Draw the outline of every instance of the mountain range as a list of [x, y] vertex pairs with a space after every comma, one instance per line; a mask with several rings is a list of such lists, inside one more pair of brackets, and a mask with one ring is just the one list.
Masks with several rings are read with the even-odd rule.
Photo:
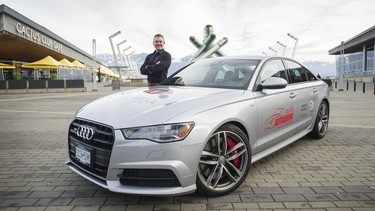
[[[336, 75], [336, 64], [333, 62], [308, 61], [307, 61], [301, 63], [313, 73], [313, 74], [318, 75], [318, 74], [323, 78], [331, 77], [330, 78], [337, 76]], [[181, 68], [187, 64], [191, 57], [190, 55], [184, 57], [180, 59], [172, 58], [172, 62], [168, 72], [169, 75], [173, 73]], [[116, 64], [112, 55], [113, 54], [106, 53], [104, 54], [97, 54], [97, 60], [102, 63], [109, 66], [116, 66]], [[131, 55], [134, 60], [139, 70], [145, 59], [148, 54], [146, 53], [142, 53], [138, 54]]]

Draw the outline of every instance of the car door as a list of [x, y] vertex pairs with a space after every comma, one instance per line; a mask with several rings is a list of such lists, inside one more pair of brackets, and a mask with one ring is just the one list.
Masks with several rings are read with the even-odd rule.
[[293, 134], [294, 135], [304, 130], [309, 127], [314, 120], [317, 107], [319, 103], [318, 100], [318, 94], [319, 90], [317, 78], [308, 70], [301, 65], [293, 61], [289, 60], [284, 60], [287, 67], [290, 79], [290, 87], [294, 88], [295, 92], [298, 96], [295, 100], [295, 115]]
[[[295, 116], [296, 109], [294, 103], [297, 97], [296, 91], [290, 87], [288, 86], [284, 88], [263, 90], [257, 89], [254, 92], [258, 115], [257, 142], [255, 143], [254, 154], [260, 153], [280, 143], [285, 140], [290, 136], [289, 131], [291, 131], [293, 127], [293, 120]], [[285, 79], [288, 81], [285, 67], [281, 59], [274, 59], [268, 61], [263, 65], [257, 78], [256, 87], [257, 87], [266, 79], [270, 77], [280, 77]]]

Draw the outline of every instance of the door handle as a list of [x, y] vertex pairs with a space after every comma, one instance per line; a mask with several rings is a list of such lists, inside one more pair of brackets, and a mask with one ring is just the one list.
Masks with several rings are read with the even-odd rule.
[[316, 93], [318, 92], [318, 89], [317, 88], [313, 88], [313, 92]]
[[293, 99], [297, 96], [296, 94], [292, 92], [293, 93], [290, 93], [289, 97]]

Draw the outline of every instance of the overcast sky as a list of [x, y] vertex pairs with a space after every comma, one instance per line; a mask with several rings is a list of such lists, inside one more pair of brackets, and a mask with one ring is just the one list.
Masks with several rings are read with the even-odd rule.
[[189, 36], [195, 36], [199, 41], [203, 41], [203, 30], [206, 25], [212, 25], [216, 36], [215, 43], [224, 37], [228, 37], [228, 43], [220, 49], [227, 55], [261, 54], [264, 52], [270, 55], [274, 53], [268, 47], [275, 49], [281, 55], [284, 48], [276, 42], [279, 41], [287, 46], [286, 56], [291, 56], [296, 41], [286, 35], [290, 33], [299, 39], [295, 58], [300, 61], [317, 61], [334, 62], [336, 57], [328, 55], [329, 50], [339, 45], [341, 41], [345, 41], [375, 25], [375, 0], [242, 0], [79, 0], [0, 0], [0, 4], [4, 4], [51, 31], [81, 49], [90, 54], [92, 53], [92, 39], [96, 39], [97, 45], [97, 53], [112, 53], [108, 37], [120, 30], [121, 34], [112, 39], [115, 45], [126, 39], [128, 41], [121, 45], [122, 49], [132, 45], [132, 48], [126, 52], [149, 53], [153, 51], [152, 39], [154, 34], [162, 32], [166, 41], [165, 49], [171, 53], [173, 58], [179, 58], [195, 53], [196, 49], [189, 41]]

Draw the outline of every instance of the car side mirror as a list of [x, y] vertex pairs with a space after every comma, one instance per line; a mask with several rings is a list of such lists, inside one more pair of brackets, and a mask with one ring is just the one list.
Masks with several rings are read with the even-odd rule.
[[260, 84], [260, 88], [263, 89], [281, 89], [286, 87], [288, 83], [285, 79], [277, 77], [272, 77], [268, 78]]

